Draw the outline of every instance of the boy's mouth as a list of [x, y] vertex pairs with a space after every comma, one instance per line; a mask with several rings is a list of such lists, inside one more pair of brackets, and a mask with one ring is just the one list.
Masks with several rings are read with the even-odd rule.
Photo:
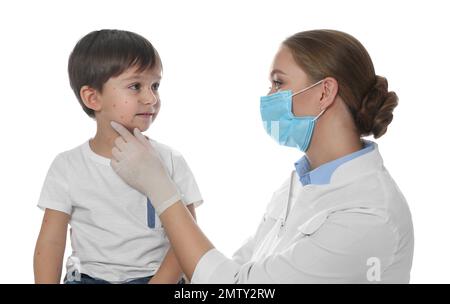
[[149, 117], [154, 115], [154, 113], [152, 112], [142, 112], [144, 113], [140, 113], [136, 114], [136, 116], [143, 117]]

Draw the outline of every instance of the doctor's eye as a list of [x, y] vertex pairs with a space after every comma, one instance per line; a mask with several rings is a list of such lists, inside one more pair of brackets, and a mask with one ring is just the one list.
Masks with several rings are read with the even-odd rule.
[[276, 90], [279, 90], [282, 85], [282, 82], [275, 80], [271, 81], [273, 82], [272, 88]]

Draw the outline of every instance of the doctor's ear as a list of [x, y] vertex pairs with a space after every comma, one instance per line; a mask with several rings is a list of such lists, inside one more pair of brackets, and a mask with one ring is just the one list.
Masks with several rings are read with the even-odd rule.
[[339, 87], [338, 83], [336, 79], [332, 77], [327, 77], [323, 80], [322, 85], [322, 94], [320, 100], [320, 105], [321, 109], [324, 109], [329, 107], [334, 101], [335, 100], [338, 93], [338, 87]]
[[83, 102], [86, 107], [95, 111], [99, 111], [101, 108], [101, 104], [99, 96], [99, 92], [95, 89], [86, 85], [85, 85], [81, 87], [80, 92], [80, 96]]

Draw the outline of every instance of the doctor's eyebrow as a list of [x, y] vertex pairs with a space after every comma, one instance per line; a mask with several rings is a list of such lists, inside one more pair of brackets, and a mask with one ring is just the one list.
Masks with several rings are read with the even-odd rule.
[[274, 74], [278, 73], [284, 75], [286, 75], [286, 73], [278, 69], [275, 69], [271, 71], [270, 76], [271, 78]]

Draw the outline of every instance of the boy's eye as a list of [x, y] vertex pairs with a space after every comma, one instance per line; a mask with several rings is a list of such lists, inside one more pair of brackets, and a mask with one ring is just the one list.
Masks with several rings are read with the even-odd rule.
[[[135, 83], [135, 84], [130, 85], [128, 88], [132, 90], [137, 91], [141, 89], [142, 87], [143, 86], [139, 83]], [[152, 84], [152, 90], [157, 91], [159, 87], [160, 83], [156, 83]]]
[[157, 91], [159, 89], [160, 83], [155, 83], [152, 85], [152, 89], [155, 91]]
[[134, 84], [133, 84], [128, 87], [129, 88], [133, 90], [139, 90], [141, 87], [142, 86], [138, 83]]

